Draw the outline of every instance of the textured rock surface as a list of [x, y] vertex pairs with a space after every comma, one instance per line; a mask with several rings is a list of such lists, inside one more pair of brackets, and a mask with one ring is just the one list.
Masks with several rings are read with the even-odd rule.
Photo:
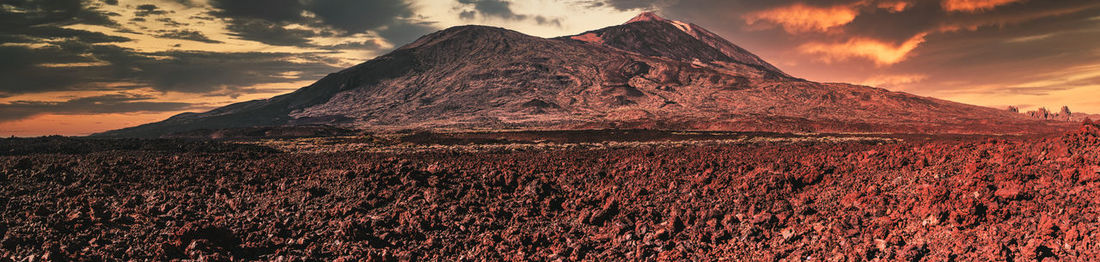
[[932, 139], [880, 145], [858, 142], [737, 145], [477, 153], [445, 152], [401, 154], [340, 153], [322, 154], [275, 153], [251, 149], [211, 152], [155, 152], [131, 150], [78, 154], [0, 155], [0, 256], [19, 261], [30, 259], [143, 260], [193, 259], [204, 260], [392, 260], [403, 259], [455, 261], [464, 260], [806, 260], [1011, 261], [1040, 259], [1090, 260], [1100, 255], [1100, 190], [1100, 126], [1084, 125], [1067, 135], [1038, 139], [1009, 138], [972, 140]]
[[808, 82], [790, 76], [747, 51], [698, 26], [645, 14], [626, 24], [553, 39], [538, 38], [505, 29], [477, 26], [460, 26], [433, 33], [381, 57], [328, 76], [314, 84], [294, 92], [269, 99], [235, 104], [203, 113], [180, 114], [165, 121], [101, 134], [108, 136], [156, 136], [195, 129], [212, 129], [280, 125], [324, 124], [377, 131], [408, 129], [559, 129], [640, 128], [759, 131], [865, 132], [870, 131], [900, 132], [1011, 133], [1049, 131], [1058, 123], [1046, 123], [1004, 111], [858, 85]]

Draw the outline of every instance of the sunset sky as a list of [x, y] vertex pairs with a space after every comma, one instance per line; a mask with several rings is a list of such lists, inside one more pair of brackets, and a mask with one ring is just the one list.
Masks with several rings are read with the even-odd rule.
[[295, 90], [340, 69], [366, 61], [431, 32], [456, 25], [477, 24], [504, 27], [535, 36], [550, 37], [575, 34], [625, 22], [642, 11], [654, 11], [665, 17], [701, 25], [754, 53], [792, 75], [815, 81], [856, 83], [996, 108], [1015, 105], [1025, 110], [1069, 106], [1073, 111], [1100, 113], [1100, 6], [1097, 0], [837, 0], [813, 1], [679, 0], [0, 0], [0, 136], [82, 135], [162, 120], [180, 112], [203, 111], [235, 102], [265, 98]]

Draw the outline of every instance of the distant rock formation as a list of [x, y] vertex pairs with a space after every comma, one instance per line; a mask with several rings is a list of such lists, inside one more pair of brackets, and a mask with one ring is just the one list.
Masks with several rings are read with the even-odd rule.
[[1008, 111], [1025, 115], [1036, 119], [1045, 120], [1066, 121], [1079, 122], [1088, 119], [1100, 119], [1100, 115], [1080, 113], [1073, 113], [1068, 106], [1062, 106], [1060, 110], [1056, 113], [1051, 111], [1044, 107], [1040, 107], [1039, 109], [1021, 113], [1018, 107], [1014, 106], [1008, 106]]

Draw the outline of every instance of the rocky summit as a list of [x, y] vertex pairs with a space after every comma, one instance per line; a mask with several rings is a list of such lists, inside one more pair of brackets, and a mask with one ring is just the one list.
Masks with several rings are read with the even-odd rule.
[[988, 108], [859, 85], [811, 82], [788, 74], [746, 50], [695, 24], [666, 19], [646, 12], [624, 24], [557, 38], [540, 38], [505, 29], [482, 26], [459, 26], [432, 33], [382, 56], [325, 77], [294, 92], [266, 99], [237, 103], [206, 112], [178, 114], [164, 121], [97, 134], [109, 137], [159, 137], [180, 132], [254, 127], [320, 125], [368, 131], [425, 130], [506, 130], [650, 129], [803, 132], [1008, 133], [1026, 133], [1052, 130], [1060, 125], [998, 109]]

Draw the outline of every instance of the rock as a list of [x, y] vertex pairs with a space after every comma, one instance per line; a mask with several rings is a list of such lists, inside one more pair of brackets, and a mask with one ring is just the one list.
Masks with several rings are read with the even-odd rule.
[[1078, 181], [1086, 183], [1100, 181], [1100, 166], [1096, 165], [1091, 166], [1077, 169]]
[[1000, 188], [999, 187], [993, 194], [1003, 199], [1010, 200], [1019, 198], [1022, 194], [1023, 186], [1017, 183], [1011, 182], [1009, 183], [1003, 183]]
[[[240, 239], [230, 230], [224, 227], [216, 226], [201, 222], [187, 223], [175, 233], [178, 242], [188, 246], [188, 252], [190, 252], [190, 245], [196, 245], [198, 248], [215, 247], [224, 250], [229, 250], [237, 248], [240, 243]], [[195, 244], [194, 241], [201, 241], [203, 243]]]
[[1054, 236], [1060, 231], [1058, 224], [1058, 220], [1052, 217], [1045, 215], [1040, 217], [1036, 232], [1041, 235]]

